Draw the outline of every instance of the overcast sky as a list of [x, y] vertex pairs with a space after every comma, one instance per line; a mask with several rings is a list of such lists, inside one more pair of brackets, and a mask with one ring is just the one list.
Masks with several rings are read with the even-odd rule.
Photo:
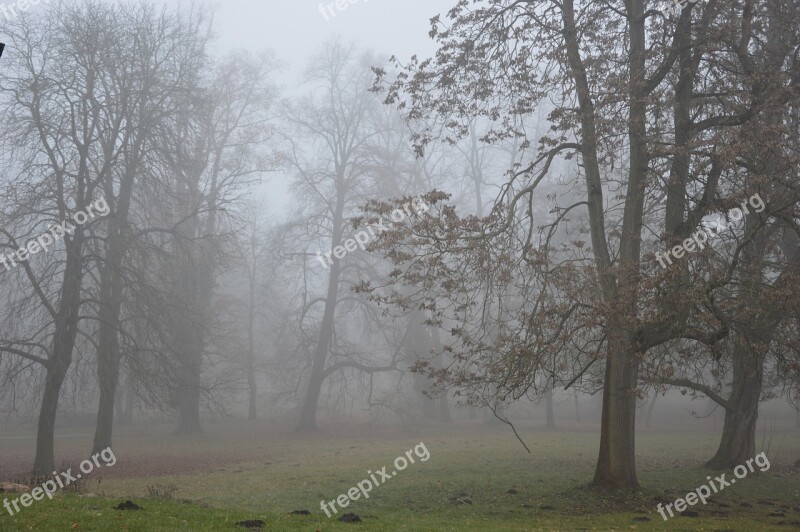
[[[437, 14], [444, 14], [456, 4], [458, 0], [357, 0], [342, 11], [335, 8], [335, 0], [222, 0], [211, 4], [214, 8], [217, 45], [221, 51], [242, 48], [256, 52], [271, 49], [287, 67], [280, 77], [279, 84], [284, 87], [283, 97], [291, 97], [297, 81], [310, 56], [336, 36], [386, 56], [394, 55], [403, 60], [415, 54], [425, 57], [435, 53], [435, 46], [428, 36], [431, 18]], [[272, 217], [282, 218], [290, 214], [283, 209], [292, 203], [288, 198], [287, 175], [274, 175], [264, 188], [268, 211]], [[189, 6], [190, 2], [183, 0], [164, 0], [168, 6]], [[320, 11], [320, 6], [333, 5], [334, 17], [327, 8], [328, 20]]]
[[[439, 13], [443, 14], [456, 4], [456, 0], [357, 0], [341, 12], [333, 6], [334, 15], [327, 20], [320, 12], [320, 6], [335, 5], [335, 1], [302, 0], [221, 0], [211, 4], [215, 7], [218, 44], [222, 49], [243, 48], [255, 51], [270, 49], [275, 51], [279, 59], [287, 63], [295, 77], [305, 64], [308, 57], [333, 37], [339, 36], [357, 43], [380, 54], [395, 55], [403, 59], [415, 53], [423, 56], [432, 54], [436, 49], [428, 36], [430, 18]], [[167, 0], [168, 5], [189, 5], [185, 0]]]

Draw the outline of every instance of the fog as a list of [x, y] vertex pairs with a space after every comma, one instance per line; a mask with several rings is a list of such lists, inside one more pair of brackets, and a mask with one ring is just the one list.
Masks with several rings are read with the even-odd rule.
[[18, 0], [0, 7], [0, 288], [0, 529], [175, 530], [340, 530], [514, 530], [596, 528], [782, 529], [799, 524], [800, 407], [800, 242], [799, 109], [800, 6], [792, 2], [565, 2], [493, 0], [339, 0], [334, 2]]

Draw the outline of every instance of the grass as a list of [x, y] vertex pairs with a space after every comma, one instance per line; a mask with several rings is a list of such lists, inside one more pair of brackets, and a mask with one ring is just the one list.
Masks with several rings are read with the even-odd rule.
[[[114, 450], [120, 462], [101, 479], [88, 482], [85, 494], [60, 494], [52, 501], [37, 502], [16, 516], [0, 515], [0, 530], [234, 530], [237, 520], [264, 520], [264, 530], [609, 530], [786, 530], [800, 526], [800, 474], [793, 464], [800, 456], [800, 433], [794, 429], [777, 438], [767, 452], [772, 466], [768, 472], [749, 476], [712, 497], [708, 505], [691, 507], [700, 517], [677, 516], [665, 523], [655, 509], [658, 502], [666, 504], [705, 483], [709, 472], [699, 465], [715, 450], [716, 433], [648, 432], [639, 433], [637, 466], [642, 487], [635, 492], [605, 494], [586, 487], [592, 476], [598, 438], [596, 432], [574, 430], [547, 432], [524, 426], [518, 428], [533, 454], [528, 455], [508, 430], [467, 424], [449, 428], [427, 427], [404, 431], [365, 427], [332, 430], [301, 438], [288, 431], [229, 422], [213, 426], [199, 439], [186, 440], [155, 430], [145, 435], [123, 434]], [[372, 491], [369, 498], [356, 501], [343, 511], [357, 513], [364, 522], [349, 525], [323, 515], [319, 501], [333, 499], [367, 476], [367, 470], [394, 469], [393, 459], [423, 441], [430, 453], [430, 460], [413, 464]], [[117, 511], [112, 507], [129, 498], [145, 509], [140, 511]], [[67, 455], [81, 447], [75, 438], [67, 446]], [[292, 510], [310, 510], [311, 516], [289, 515]]]

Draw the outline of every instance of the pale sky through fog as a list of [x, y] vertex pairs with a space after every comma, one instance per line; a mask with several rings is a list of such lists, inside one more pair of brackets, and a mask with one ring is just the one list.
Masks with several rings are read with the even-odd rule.
[[[435, 45], [428, 36], [431, 18], [437, 14], [443, 15], [456, 4], [458, 0], [359, 0], [340, 12], [334, 7], [336, 16], [325, 19], [319, 10], [320, 4], [329, 5], [332, 1], [306, 0], [220, 0], [213, 4], [215, 15], [216, 45], [222, 51], [241, 48], [256, 52], [271, 49], [287, 67], [278, 82], [283, 88], [283, 97], [292, 97], [299, 76], [311, 55], [331, 39], [338, 36], [348, 42], [354, 42], [363, 48], [388, 56], [394, 54], [403, 61], [415, 53], [423, 58], [435, 53]], [[270, 180], [267, 190], [268, 208], [272, 214], [282, 217], [284, 207], [290, 204], [287, 194], [286, 176], [276, 176]], [[185, 0], [165, 0], [166, 5], [191, 5]]]

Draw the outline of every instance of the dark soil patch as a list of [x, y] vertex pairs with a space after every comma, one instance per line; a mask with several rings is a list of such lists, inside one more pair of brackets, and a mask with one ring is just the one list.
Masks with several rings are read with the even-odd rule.
[[349, 513], [341, 516], [338, 520], [338, 521], [348, 523], [355, 523], [362, 522], [362, 521], [358, 515], [353, 513]]
[[634, 522], [647, 522], [651, 521], [651, 519], [647, 517], [643, 516], [638, 516], [640, 517], [635, 517], [631, 520]]
[[144, 509], [131, 501], [129, 500], [119, 504], [118, 506], [114, 507], [114, 509], [119, 510], [142, 510]]
[[510, 489], [505, 493], [513, 495], [518, 494], [518, 491], [515, 489]]
[[681, 513], [681, 515], [685, 517], [695, 518], [699, 517], [699, 513], [695, 511], [687, 510]]
[[260, 520], [246, 520], [235, 523], [235, 526], [244, 528], [253, 529], [259, 529], [263, 527], [265, 523]]
[[311, 515], [310, 511], [308, 510], [295, 510], [291, 512], [290, 511], [290, 515]]

